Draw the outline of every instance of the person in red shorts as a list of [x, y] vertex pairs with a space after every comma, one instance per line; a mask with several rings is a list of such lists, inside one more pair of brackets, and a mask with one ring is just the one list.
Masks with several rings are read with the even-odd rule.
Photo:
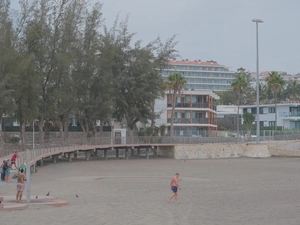
[[13, 164], [16, 170], [17, 169], [18, 169], [16, 165], [16, 158], [18, 157], [18, 153], [16, 152], [12, 155], [11, 160], [11, 169], [13, 169]]

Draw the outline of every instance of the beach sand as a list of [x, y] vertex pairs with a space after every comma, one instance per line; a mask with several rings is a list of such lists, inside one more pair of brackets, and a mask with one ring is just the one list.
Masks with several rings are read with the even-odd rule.
[[[180, 225], [195, 224], [209, 225], [214, 224], [226, 225], [281, 224], [299, 224], [300, 196], [300, 158], [267, 158], [263, 159], [247, 158], [199, 160], [179, 160], [160, 158], [147, 160], [143, 158], [105, 160], [98, 158], [93, 158], [89, 162], [80, 159], [69, 162], [65, 159], [60, 160], [57, 164], [47, 163], [42, 167], [37, 167], [38, 172], [31, 175], [31, 195], [44, 196], [49, 191], [51, 195], [70, 202], [67, 206], [56, 207], [41, 205], [29, 205], [25, 210], [17, 211], [0, 211], [0, 221], [7, 221], [10, 225], [54, 224], [75, 225], [79, 224], [132, 225], [138, 224], [145, 225], [161, 224], [165, 225], [182, 224]], [[179, 178], [182, 189], [179, 193], [179, 205], [173, 200], [167, 204], [167, 199], [172, 193], [170, 189], [170, 179], [177, 172], [181, 173]], [[16, 180], [12, 180], [10, 184], [0, 187], [0, 195], [16, 195]], [[22, 200], [26, 201], [26, 191]]]

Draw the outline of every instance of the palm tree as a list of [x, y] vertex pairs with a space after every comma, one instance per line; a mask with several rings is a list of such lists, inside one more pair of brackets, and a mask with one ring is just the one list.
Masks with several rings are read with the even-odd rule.
[[237, 115], [237, 119], [236, 117], [237, 125], [237, 134], [239, 137], [239, 127], [240, 123], [239, 114], [239, 107], [241, 103], [241, 100], [243, 92], [249, 87], [249, 83], [246, 78], [245, 73], [239, 70], [237, 71], [241, 73], [238, 73], [238, 74], [234, 80], [231, 84], [232, 90], [233, 91], [238, 95], [237, 106], [238, 104]]
[[[284, 89], [285, 83], [285, 82], [282, 77], [278, 72], [273, 71], [271, 72], [270, 72], [268, 77], [264, 80], [267, 82], [267, 87], [269, 91], [270, 89], [273, 94], [273, 98], [275, 101], [275, 130], [277, 130], [277, 98], [278, 92]], [[257, 113], [259, 113], [258, 111]]]
[[172, 93], [172, 103], [171, 122], [171, 136], [174, 136], [174, 127], [173, 123], [174, 119], [175, 103], [175, 100], [178, 93], [179, 95], [184, 88], [186, 83], [186, 82], [185, 78], [180, 74], [179, 73], [175, 73], [170, 75], [169, 75], [166, 82], [166, 89], [171, 91]]
[[286, 94], [289, 99], [294, 102], [296, 102], [296, 101], [298, 97], [298, 93], [300, 89], [299, 84], [297, 80], [292, 81], [294, 82], [288, 84], [286, 90]]

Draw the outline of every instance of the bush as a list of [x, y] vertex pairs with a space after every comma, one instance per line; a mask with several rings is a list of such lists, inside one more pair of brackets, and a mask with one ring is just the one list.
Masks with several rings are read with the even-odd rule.
[[20, 139], [18, 136], [15, 136], [10, 138], [10, 142], [15, 144], [18, 143], [19, 143]]

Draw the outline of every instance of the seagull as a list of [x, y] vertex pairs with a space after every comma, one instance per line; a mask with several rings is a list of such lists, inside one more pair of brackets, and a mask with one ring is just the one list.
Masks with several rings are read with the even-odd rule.
[[45, 195], [48, 196], [50, 195], [50, 192], [49, 192]]
[[77, 197], [78, 197], [77, 193], [76, 196]]

